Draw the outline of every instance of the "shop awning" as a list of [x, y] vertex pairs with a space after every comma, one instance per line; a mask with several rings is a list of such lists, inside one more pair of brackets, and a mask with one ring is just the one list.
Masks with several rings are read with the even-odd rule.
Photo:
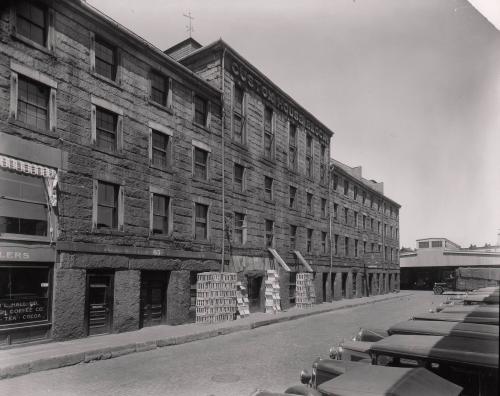
[[275, 260], [280, 264], [285, 271], [290, 272], [291, 272], [291, 270], [285, 262], [280, 256], [276, 250], [272, 248], [268, 248], [268, 250], [272, 255]]
[[294, 251], [295, 254], [301, 263], [306, 269], [307, 272], [314, 272], [312, 268], [309, 264], [304, 258], [299, 251]]

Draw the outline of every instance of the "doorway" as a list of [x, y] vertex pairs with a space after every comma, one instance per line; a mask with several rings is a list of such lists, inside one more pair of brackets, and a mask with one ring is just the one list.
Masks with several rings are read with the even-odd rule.
[[166, 314], [166, 294], [169, 276], [169, 272], [163, 271], [143, 271], [141, 275], [141, 304], [140, 327], [146, 327], [159, 325], [165, 322]]
[[87, 277], [87, 334], [92, 335], [105, 334], [111, 332], [112, 320], [113, 294], [113, 284], [114, 274], [109, 274], [89, 273]]
[[250, 313], [262, 311], [261, 296], [261, 291], [263, 276], [247, 276], [247, 284], [249, 305], [249, 309]]
[[342, 278], [342, 297], [345, 298], [346, 298], [347, 294], [347, 273], [343, 273], [341, 274]]
[[322, 275], [322, 288], [323, 296], [322, 301], [325, 302], [327, 301], [327, 289], [328, 273], [325, 273], [325, 271]]

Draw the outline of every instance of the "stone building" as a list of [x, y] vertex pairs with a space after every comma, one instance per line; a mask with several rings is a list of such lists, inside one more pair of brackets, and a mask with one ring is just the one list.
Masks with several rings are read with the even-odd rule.
[[[0, 8], [0, 346], [44, 339], [60, 340], [112, 332], [128, 331], [157, 324], [179, 324], [193, 320], [197, 273], [207, 271], [235, 272], [248, 288], [252, 311], [263, 310], [266, 269], [278, 269], [282, 309], [294, 305], [296, 273], [314, 272], [317, 303], [335, 298], [360, 296], [368, 290], [359, 287], [363, 273], [370, 277], [371, 293], [382, 293], [397, 288], [398, 205], [384, 196], [378, 184], [363, 179], [356, 170], [330, 160], [331, 131], [222, 40], [203, 47], [191, 38], [163, 52], [86, 3], [72, 0], [6, 2]], [[332, 218], [335, 204], [350, 207], [349, 218], [357, 211], [379, 221], [393, 237], [343, 224]], [[386, 210], [379, 211], [360, 200], [364, 191]], [[349, 181], [348, 196], [336, 190], [335, 177]], [[340, 239], [348, 237], [352, 247], [344, 254], [339, 254]], [[362, 250], [363, 242], [376, 243], [382, 250]]]
[[399, 213], [400, 205], [383, 195], [383, 183], [362, 178], [362, 167], [350, 167], [338, 161], [331, 159], [331, 178], [332, 192], [331, 196], [332, 230], [332, 270], [335, 274], [335, 278], [331, 286], [331, 295], [335, 298], [350, 298], [368, 294], [372, 295], [385, 293], [399, 289]]

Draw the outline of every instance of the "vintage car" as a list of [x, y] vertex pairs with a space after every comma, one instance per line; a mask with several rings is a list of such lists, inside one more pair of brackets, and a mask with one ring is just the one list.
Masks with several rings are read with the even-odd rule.
[[251, 396], [279, 396], [292, 395], [315, 396], [363, 396], [383, 396], [387, 395], [402, 396], [457, 396], [461, 394], [462, 388], [423, 368], [407, 368], [376, 366], [337, 361], [336, 364], [351, 365], [337, 376], [317, 385], [289, 387], [284, 393], [276, 393], [264, 391], [258, 391]]
[[388, 336], [389, 335], [386, 330], [381, 329], [369, 328], [360, 328], [358, 332], [356, 334], [352, 339], [352, 341], [360, 341], [375, 342], [379, 340]]
[[372, 359], [372, 364], [396, 367], [425, 367], [440, 376], [464, 388], [464, 395], [480, 395], [485, 396], [498, 395], [498, 350], [499, 344], [498, 339], [494, 340], [451, 336], [413, 335], [401, 335], [397, 334], [388, 337], [373, 344], [369, 352]]
[[366, 362], [370, 363], [370, 358], [369, 351], [373, 343], [374, 342], [362, 341], [345, 341], [336, 346], [330, 348], [329, 353], [330, 358], [333, 359], [358, 362], [356, 361]]
[[488, 325], [472, 323], [467, 323], [444, 321], [431, 321], [407, 320], [396, 324], [390, 327], [387, 331], [389, 335], [399, 334], [406, 335], [423, 335], [446, 336], [456, 336], [468, 338], [472, 338], [492, 340], [499, 340], [499, 327], [494, 325]]
[[447, 313], [466, 313], [470, 314], [474, 316], [497, 317], [499, 316], [499, 307], [494, 305], [454, 305], [443, 308], [440, 312]]
[[482, 313], [474, 314], [474, 312], [468, 313], [445, 313], [441, 312], [439, 313], [426, 313], [418, 314], [412, 317], [413, 320], [432, 321], [445, 321], [456, 322], [473, 323], [482, 324], [499, 325], [499, 318], [495, 317], [481, 316]]

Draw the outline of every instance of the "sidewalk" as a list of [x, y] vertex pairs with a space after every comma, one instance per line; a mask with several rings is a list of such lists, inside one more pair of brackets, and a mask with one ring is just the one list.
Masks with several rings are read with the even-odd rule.
[[130, 332], [97, 336], [61, 342], [53, 342], [14, 348], [6, 350], [0, 350], [0, 379], [22, 375], [34, 372], [48, 370], [97, 360], [113, 358], [136, 352], [140, 352], [195, 341], [246, 330], [332, 311], [394, 299], [406, 297], [413, 293], [404, 292], [352, 299], [335, 301], [316, 305], [309, 309], [301, 309], [293, 308], [285, 312], [275, 314], [255, 313], [246, 318], [233, 321], [214, 324], [188, 324], [173, 326], [164, 325], [145, 328]]

